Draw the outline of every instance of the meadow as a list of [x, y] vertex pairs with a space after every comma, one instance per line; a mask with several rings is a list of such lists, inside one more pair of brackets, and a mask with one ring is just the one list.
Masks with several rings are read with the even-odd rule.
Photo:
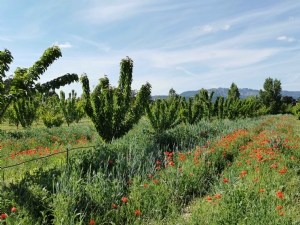
[[2, 130], [0, 137], [1, 186], [0, 205], [0, 224], [148, 224], [290, 224], [300, 224], [300, 123], [294, 116], [276, 115], [248, 119], [201, 121], [193, 125], [180, 124], [162, 133], [153, 132], [149, 121], [144, 117], [124, 136], [107, 144], [100, 140], [95, 129], [91, 123], [83, 123], [54, 128], [33, 127], [29, 129], [8, 131]]

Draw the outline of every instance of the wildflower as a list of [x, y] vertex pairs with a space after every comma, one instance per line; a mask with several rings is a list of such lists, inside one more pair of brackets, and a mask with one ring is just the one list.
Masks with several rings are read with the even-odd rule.
[[244, 171], [241, 171], [240, 176], [242, 178], [247, 175], [247, 171], [246, 170], [242, 170]]
[[274, 163], [269, 167], [273, 169], [278, 167], [279, 166], [275, 163]]
[[146, 188], [150, 186], [149, 185], [148, 183], [144, 183], [144, 185], [142, 185]]
[[186, 155], [183, 153], [178, 153], [179, 159], [179, 161], [185, 161], [186, 159]]
[[91, 219], [89, 223], [91, 225], [95, 225], [95, 220]]
[[228, 183], [229, 181], [229, 179], [227, 178], [223, 178], [223, 183]]
[[260, 193], [264, 193], [265, 191], [265, 189], [260, 189], [259, 191]]
[[158, 184], [159, 182], [159, 180], [158, 179], [154, 179], [153, 182], [154, 184]]
[[210, 202], [211, 201], [213, 200], [211, 196], [209, 196], [205, 199]]
[[283, 168], [277, 171], [281, 174], [285, 174], [287, 170], [287, 167], [283, 167]]
[[191, 173], [188, 175], [192, 177], [192, 176], [195, 174]]
[[285, 197], [284, 196], [283, 192], [279, 191], [276, 192], [277, 197], [281, 199]]
[[11, 209], [11, 213], [12, 211], [13, 213], [17, 211], [17, 208], [16, 207], [12, 207]]
[[141, 212], [138, 208], [136, 211], [135, 209], [135, 214], [136, 216], [140, 216], [141, 214]]
[[6, 219], [8, 215], [6, 213], [2, 213], [0, 216], [1, 219], [4, 220]]
[[118, 205], [114, 203], [112, 203], [112, 207], [113, 209], [117, 209]]
[[222, 195], [220, 194], [216, 194], [215, 193], [214, 198], [219, 199], [221, 199]]
[[170, 160], [169, 165], [173, 167], [175, 164], [172, 160], [171, 162]]
[[279, 214], [279, 216], [284, 216], [284, 212], [282, 211], [280, 211]]
[[283, 206], [282, 205], [278, 205], [277, 207], [276, 205], [276, 210], [282, 210], [283, 208]]
[[121, 200], [123, 203], [127, 203], [128, 202], [128, 198], [126, 197], [122, 197]]

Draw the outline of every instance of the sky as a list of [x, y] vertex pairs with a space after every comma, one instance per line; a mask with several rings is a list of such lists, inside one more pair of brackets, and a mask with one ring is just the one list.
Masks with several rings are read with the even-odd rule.
[[[107, 74], [112, 86], [117, 86], [121, 59], [128, 56], [134, 61], [132, 89], [137, 89], [148, 81], [152, 86], [152, 95], [165, 94], [172, 88], [178, 93], [205, 88], [229, 87], [233, 81], [239, 88], [262, 89], [265, 79], [269, 77], [280, 79], [283, 90], [300, 91], [300, 1], [294, 0], [208, 0], [84, 0], [60, 0], [56, 1], [42, 0], [0, 0], [0, 50], [9, 49], [14, 57], [8, 76], [12, 74], [17, 67], [28, 68], [37, 60], [47, 48], [57, 44], [61, 49], [62, 57], [55, 61], [42, 76], [40, 81], [45, 82], [67, 73], [88, 74], [91, 88], [98, 84], [100, 78]], [[74, 88], [78, 94], [83, 92], [79, 82], [65, 87], [64, 91], [69, 92]]]

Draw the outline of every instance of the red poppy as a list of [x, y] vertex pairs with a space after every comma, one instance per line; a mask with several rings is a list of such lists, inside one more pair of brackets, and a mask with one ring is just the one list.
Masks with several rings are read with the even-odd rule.
[[8, 215], [6, 213], [2, 213], [0, 216], [1, 219], [4, 220], [6, 219]]
[[123, 203], [127, 203], [128, 202], [128, 198], [126, 197], [122, 197], [121, 200]]
[[220, 194], [216, 194], [213, 196], [217, 199], [221, 199], [222, 195]]
[[226, 183], [230, 182], [229, 181], [229, 179], [227, 178], [223, 178], [223, 182]]
[[159, 180], [158, 179], [154, 179], [153, 182], [154, 184], [158, 184], [159, 182]]
[[141, 214], [141, 212], [138, 208], [136, 211], [135, 209], [135, 214], [136, 216], [140, 216]]
[[277, 197], [282, 199], [283, 197], [284, 199], [284, 195], [283, 192], [279, 191], [276, 192]]
[[283, 168], [277, 171], [281, 174], [285, 174], [287, 171], [287, 167], [283, 167]]
[[246, 170], [242, 170], [244, 171], [241, 171], [240, 176], [242, 178], [247, 175], [247, 171]]
[[211, 196], [209, 196], [205, 199], [210, 202], [211, 201], [213, 200]]
[[265, 189], [260, 189], [259, 191], [260, 193], [264, 193], [265, 191]]
[[112, 203], [112, 207], [113, 209], [117, 209], [118, 205], [114, 203]]
[[89, 223], [91, 225], [95, 225], [95, 220], [91, 219]]
[[11, 213], [12, 211], [13, 213], [17, 211], [17, 208], [16, 207], [12, 207], [11, 209]]
[[282, 210], [283, 208], [283, 206], [282, 205], [278, 205], [277, 207], [276, 205], [276, 210]]
[[175, 164], [172, 160], [171, 162], [170, 160], [169, 165], [173, 167]]

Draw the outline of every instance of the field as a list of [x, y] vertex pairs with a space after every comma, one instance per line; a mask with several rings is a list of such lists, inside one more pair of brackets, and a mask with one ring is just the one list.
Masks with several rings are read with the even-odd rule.
[[154, 133], [147, 119], [143, 117], [138, 124], [124, 136], [107, 144], [100, 140], [92, 124], [87, 122], [64, 127], [47, 129], [40, 127], [22, 130], [1, 131], [0, 140], [1, 185], [0, 206], [0, 224], [134, 224], [210, 224], [300, 224], [300, 122], [294, 116], [276, 115], [249, 119], [201, 121], [194, 125], [179, 125], [163, 133]]

